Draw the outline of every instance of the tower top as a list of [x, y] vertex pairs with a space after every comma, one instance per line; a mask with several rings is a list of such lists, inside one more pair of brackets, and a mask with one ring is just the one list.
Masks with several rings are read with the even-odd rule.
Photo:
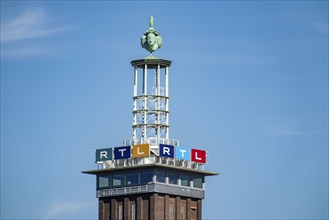
[[[154, 20], [153, 16], [151, 16], [149, 22], [149, 26], [150, 26], [148, 30], [144, 32], [143, 36], [141, 38], [141, 46], [150, 52], [151, 54], [162, 46], [162, 39], [159, 33], [160, 32], [155, 31], [154, 26]], [[149, 56], [152, 57], [154, 56]]]

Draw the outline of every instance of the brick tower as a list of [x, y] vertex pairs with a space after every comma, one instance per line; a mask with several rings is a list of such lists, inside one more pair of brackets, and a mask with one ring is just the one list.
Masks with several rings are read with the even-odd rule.
[[82, 172], [95, 175], [97, 183], [97, 196], [99, 200], [99, 219], [104, 220], [167, 219], [180, 219], [185, 220], [202, 219], [202, 202], [205, 192], [205, 177], [219, 173], [204, 170], [206, 162], [207, 152], [204, 150], [181, 146], [178, 140], [169, 139], [169, 68], [172, 61], [158, 58], [151, 53], [161, 47], [162, 41], [160, 34], [153, 28], [153, 17], [150, 17], [150, 27], [141, 38], [142, 46], [152, 54], [144, 59], [130, 61], [134, 69], [133, 104], [133, 139], [124, 140], [122, 146], [100, 149], [96, 149], [96, 157], [97, 169]]

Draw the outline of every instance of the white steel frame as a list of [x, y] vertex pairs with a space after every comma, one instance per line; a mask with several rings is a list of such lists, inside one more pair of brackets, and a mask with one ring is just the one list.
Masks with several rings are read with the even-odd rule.
[[[140, 140], [137, 142], [144, 143], [149, 143], [149, 139], [164, 139], [169, 140], [169, 88], [168, 84], [169, 78], [169, 70], [168, 66], [161, 66], [160, 63], [156, 65], [156, 69], [152, 64], [150, 68], [146, 63], [142, 69], [142, 74], [137, 71], [139, 70], [138, 66], [134, 66], [134, 85], [133, 108], [133, 140]], [[153, 85], [149, 86], [151, 84], [148, 80], [148, 74], [153, 70], [154, 72], [154, 81]], [[138, 85], [138, 75], [142, 75], [143, 79], [142, 85]], [[161, 82], [161, 74], [164, 74], [164, 82]], [[138, 86], [142, 86], [142, 89], [138, 90]], [[138, 91], [142, 91], [142, 93], [138, 95]]]

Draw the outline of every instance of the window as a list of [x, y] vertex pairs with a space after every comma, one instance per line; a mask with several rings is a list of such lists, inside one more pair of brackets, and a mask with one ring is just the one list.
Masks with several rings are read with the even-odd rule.
[[193, 177], [193, 187], [196, 188], [202, 188], [202, 184], [203, 180], [202, 182], [202, 177]]
[[151, 171], [142, 171], [141, 174], [141, 184], [145, 184], [149, 183], [153, 181], [153, 171], [149, 170]]
[[134, 203], [132, 204], [131, 205], [131, 220], [135, 220], [136, 219], [135, 216], [136, 211], [135, 210], [135, 203]]
[[119, 205], [119, 220], [123, 220], [123, 206], [121, 205]]
[[113, 187], [117, 187], [124, 186], [124, 174], [113, 174], [112, 179], [113, 183], [112, 185]]
[[184, 206], [181, 206], [181, 220], [184, 220], [185, 214], [184, 216], [185, 213]]
[[97, 180], [98, 184], [98, 186], [96, 187], [101, 188], [106, 188], [110, 187], [110, 177], [108, 176], [98, 176], [98, 182]]
[[138, 184], [138, 173], [136, 172], [130, 172], [132, 173], [127, 173], [127, 186], [136, 185]]
[[177, 184], [178, 180], [178, 173], [168, 173], [169, 183], [170, 184]]
[[190, 176], [186, 175], [180, 175], [181, 181], [181, 186], [185, 186], [189, 187], [190, 185]]
[[166, 181], [166, 175], [165, 171], [161, 171], [157, 170], [158, 171], [155, 171], [156, 178], [156, 182], [158, 182], [165, 183]]
[[173, 217], [174, 214], [173, 213], [173, 204], [170, 204], [169, 207], [169, 219], [171, 220], [175, 219]]

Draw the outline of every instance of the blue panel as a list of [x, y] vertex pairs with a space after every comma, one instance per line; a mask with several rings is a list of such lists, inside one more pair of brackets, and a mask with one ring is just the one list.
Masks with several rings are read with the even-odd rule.
[[118, 147], [114, 148], [114, 159], [123, 159], [130, 158], [131, 156], [131, 146], [125, 146], [121, 147]]
[[107, 148], [105, 149], [97, 149], [96, 152], [96, 162], [103, 161], [112, 160], [112, 148]]
[[176, 151], [175, 158], [185, 160], [191, 160], [191, 150], [190, 148], [182, 147], [177, 146], [176, 149]]
[[160, 156], [163, 157], [167, 157], [174, 158], [174, 146], [170, 145], [160, 144], [159, 146]]

